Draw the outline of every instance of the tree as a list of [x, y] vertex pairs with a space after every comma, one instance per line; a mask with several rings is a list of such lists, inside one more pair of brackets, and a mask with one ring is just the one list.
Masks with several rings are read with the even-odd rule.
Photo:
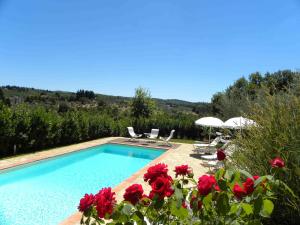
[[76, 99], [79, 100], [82, 98], [84, 98], [91, 99], [91, 100], [95, 98], [96, 97], [94, 92], [93, 91], [83, 90], [78, 90], [76, 93]]
[[131, 116], [137, 119], [144, 118], [148, 118], [152, 115], [154, 108], [155, 104], [151, 97], [149, 90], [140, 87], [135, 90], [135, 95], [132, 100], [131, 103]]

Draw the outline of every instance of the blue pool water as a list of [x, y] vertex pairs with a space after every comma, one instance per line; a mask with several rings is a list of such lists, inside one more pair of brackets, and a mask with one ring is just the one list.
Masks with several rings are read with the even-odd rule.
[[57, 224], [76, 211], [80, 198], [86, 193], [95, 193], [103, 187], [114, 187], [164, 152], [161, 150], [137, 147], [133, 147], [122, 145], [107, 144], [94, 147], [84, 150], [25, 166], [0, 172], [0, 225], [53, 225]]

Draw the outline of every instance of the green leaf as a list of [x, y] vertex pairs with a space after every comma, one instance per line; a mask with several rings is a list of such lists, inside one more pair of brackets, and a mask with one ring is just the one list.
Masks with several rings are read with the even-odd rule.
[[144, 216], [143, 215], [140, 211], [136, 211], [135, 214], [142, 220], [144, 220]]
[[267, 199], [265, 199], [264, 201], [263, 199], [263, 204], [262, 208], [260, 212], [260, 215], [263, 217], [270, 217], [271, 213], [272, 214], [274, 207], [274, 206], [273, 202]]
[[162, 198], [162, 200], [158, 198], [156, 198], [156, 200], [154, 202], [154, 208], [156, 209], [160, 209], [163, 205], [164, 204], [164, 200]]
[[[143, 221], [143, 215], [138, 211], [136, 211], [132, 217], [131, 216], [132, 220], [134, 220], [137, 225], [139, 225], [143, 224], [144, 219]], [[141, 214], [138, 214], [139, 213]]]
[[253, 176], [248, 172], [244, 170], [241, 170], [240, 168], [239, 172], [244, 175], [248, 178], [252, 178]]
[[218, 182], [217, 182], [219, 187], [220, 187], [221, 190], [226, 191], [227, 189], [227, 182], [224, 180], [218, 180]]
[[218, 180], [222, 178], [225, 172], [224, 168], [222, 168], [218, 170], [215, 174], [216, 181], [217, 180]]
[[230, 214], [235, 215], [237, 212], [239, 208], [239, 204], [233, 203], [231, 206], [229, 213]]
[[230, 180], [231, 180], [232, 177], [234, 173], [232, 170], [226, 170], [225, 175], [224, 174], [225, 179]]
[[261, 220], [254, 220], [250, 221], [246, 224], [249, 225], [261, 225], [263, 224], [259, 221]]
[[115, 211], [114, 212], [111, 217], [113, 220], [118, 220], [121, 215], [121, 213], [117, 210]]
[[132, 213], [133, 206], [129, 204], [125, 204], [123, 208], [122, 209], [122, 213], [128, 216], [130, 216]]
[[240, 181], [240, 172], [235, 172], [231, 178], [230, 182], [233, 186], [235, 183], [239, 183]]
[[217, 201], [216, 205], [217, 211], [220, 215], [226, 215], [230, 210], [229, 199], [227, 194], [225, 193], [223, 193], [219, 195]]
[[182, 189], [180, 189], [176, 187], [175, 188], [175, 197], [177, 201], [177, 207], [180, 207], [182, 203], [183, 198], [183, 194], [181, 190]]
[[255, 179], [254, 186], [254, 187], [258, 187], [256, 186], [260, 185], [260, 183], [266, 178], [264, 177], [259, 177], [256, 181]]
[[233, 221], [231, 221], [233, 222], [229, 224], [231, 225], [240, 225], [239, 221], [237, 220]]
[[251, 205], [247, 203], [242, 203], [241, 205], [246, 214], [249, 215], [253, 214], [253, 209]]
[[255, 199], [254, 206], [254, 213], [255, 215], [259, 214], [262, 208], [263, 204], [263, 200], [261, 195], [260, 195]]
[[203, 198], [203, 201], [202, 201], [205, 208], [208, 210], [211, 208], [212, 196], [211, 192], [210, 194], [209, 194]]
[[183, 220], [183, 219], [187, 218], [188, 214], [188, 210], [182, 207], [179, 207], [178, 209], [177, 204], [175, 201], [172, 201], [170, 211], [171, 209], [171, 214]]
[[128, 221], [128, 222], [125, 223], [125, 225], [135, 225], [133, 223]]

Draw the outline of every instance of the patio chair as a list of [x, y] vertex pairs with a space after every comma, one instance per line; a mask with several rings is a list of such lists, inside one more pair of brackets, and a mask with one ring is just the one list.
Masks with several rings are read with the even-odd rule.
[[136, 140], [138, 138], [142, 137], [142, 134], [136, 134], [134, 131], [133, 127], [127, 127], [129, 134], [131, 138], [129, 139], [132, 141]]
[[201, 149], [201, 147], [214, 146], [218, 144], [221, 140], [221, 138], [222, 137], [218, 136], [210, 143], [199, 143], [197, 140], [195, 144], [194, 143], [194, 148], [200, 147]]
[[154, 141], [158, 138], [159, 130], [160, 129], [151, 129], [151, 133], [148, 135], [147, 136], [148, 140], [149, 138], [149, 142], [156, 142]]
[[160, 141], [161, 139], [163, 141], [165, 145], [172, 146], [169, 142], [173, 137], [173, 136], [175, 132], [175, 130], [172, 130], [170, 133], [169, 137], [166, 138], [160, 137]]
[[[203, 159], [208, 160], [217, 160], [217, 156], [216, 151], [214, 154], [210, 155], [203, 155], [199, 156]], [[232, 141], [228, 141], [220, 148], [223, 149], [225, 151], [226, 155], [230, 157], [231, 156], [231, 152], [228, 152], [227, 149], [229, 145], [231, 142]]]
[[204, 144], [202, 143], [198, 144], [198, 143], [193, 145], [196, 152], [197, 151], [199, 153], [207, 153], [211, 154], [215, 152], [217, 144], [221, 141], [221, 137], [219, 136], [215, 138], [212, 142], [208, 144]]
[[208, 162], [203, 162], [199, 164], [205, 167], [208, 167], [210, 172], [212, 172], [212, 170], [216, 170], [220, 168], [224, 167], [224, 163], [221, 161], [206, 161]]

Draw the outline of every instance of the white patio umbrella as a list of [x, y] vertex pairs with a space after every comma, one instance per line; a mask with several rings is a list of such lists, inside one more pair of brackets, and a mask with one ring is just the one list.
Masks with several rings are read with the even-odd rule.
[[205, 117], [201, 118], [196, 121], [195, 122], [196, 125], [205, 126], [210, 128], [209, 131], [209, 141], [210, 143], [211, 129], [213, 127], [223, 127], [224, 123], [223, 121], [215, 117]]
[[228, 128], [235, 129], [239, 129], [246, 128], [250, 126], [255, 126], [256, 124], [256, 122], [250, 119], [242, 117], [236, 117], [229, 119], [224, 123], [223, 127]]

